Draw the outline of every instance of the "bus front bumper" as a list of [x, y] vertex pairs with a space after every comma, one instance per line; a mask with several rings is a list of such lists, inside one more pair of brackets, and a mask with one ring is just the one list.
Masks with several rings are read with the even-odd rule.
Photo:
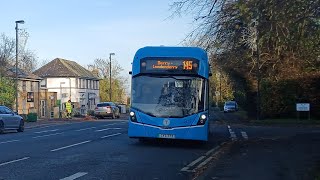
[[196, 140], [207, 141], [208, 139], [208, 126], [207, 124], [203, 125], [193, 126], [177, 127], [173, 127], [169, 129], [166, 129], [156, 126], [133, 122], [132, 123], [129, 119], [129, 123], [128, 136], [131, 138], [158, 138], [173, 139], [177, 139]]

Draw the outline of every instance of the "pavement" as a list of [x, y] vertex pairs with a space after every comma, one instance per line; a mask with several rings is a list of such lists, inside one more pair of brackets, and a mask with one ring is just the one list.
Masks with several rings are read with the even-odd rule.
[[159, 140], [144, 142], [128, 138], [127, 133], [128, 121], [126, 116], [119, 119], [97, 119], [86, 120], [82, 119], [62, 120], [40, 120], [35, 123], [26, 123], [25, 132], [21, 133], [10, 131], [0, 135], [0, 180], [33, 179], [44, 179], [48, 180], [61, 179], [67, 180], [78, 179], [86, 179], [90, 180], [101, 179], [158, 180], [211, 179], [312, 179], [317, 170], [319, 160], [320, 132], [319, 128], [248, 126], [244, 124], [233, 124], [226, 121], [217, 121], [211, 120], [210, 127], [211, 135], [208, 143], [188, 141]]

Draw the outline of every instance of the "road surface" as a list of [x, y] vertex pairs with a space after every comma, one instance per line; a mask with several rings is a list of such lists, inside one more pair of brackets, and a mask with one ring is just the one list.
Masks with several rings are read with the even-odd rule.
[[[142, 143], [135, 139], [129, 139], [127, 135], [128, 123], [126, 119], [106, 120], [72, 122], [67, 124], [60, 124], [27, 129], [24, 133], [8, 132], [0, 135], [0, 179], [10, 180], [23, 179], [55, 180], [60, 179], [68, 180], [75, 179], [87, 179], [91, 180], [102, 179], [152, 179], [156, 180], [165, 179], [264, 179], [300, 179], [310, 172], [319, 158], [319, 139], [320, 131], [316, 128], [253, 127], [239, 124], [233, 125], [227, 122], [212, 123], [211, 128], [212, 132], [209, 143], [205, 144], [188, 141], [154, 141]], [[299, 153], [305, 153], [301, 158]]]

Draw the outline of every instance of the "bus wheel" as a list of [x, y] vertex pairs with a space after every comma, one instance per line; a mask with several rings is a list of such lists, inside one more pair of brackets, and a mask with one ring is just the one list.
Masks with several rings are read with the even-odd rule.
[[139, 142], [142, 143], [146, 143], [147, 141], [147, 139], [145, 138], [139, 138]]

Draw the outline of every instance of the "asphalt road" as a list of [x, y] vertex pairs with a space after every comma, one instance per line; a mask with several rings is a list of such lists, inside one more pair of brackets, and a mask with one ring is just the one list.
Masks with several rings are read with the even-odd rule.
[[211, 152], [219, 144], [229, 139], [226, 126], [220, 127], [211, 126], [215, 129], [215, 138], [212, 138], [208, 144], [199, 143], [187, 141], [154, 141], [142, 143], [135, 139], [129, 139], [127, 136], [127, 120], [123, 119], [117, 120], [108, 119], [104, 120], [85, 122], [76, 122], [69, 124], [63, 124], [37, 128], [27, 129], [23, 133], [9, 132], [0, 135], [0, 179], [37, 179], [41, 180], [60, 179], [139, 179], [190, 179], [194, 173], [194, 169], [200, 165], [203, 166], [207, 164], [202, 162], [208, 158], [202, 158], [202, 160], [189, 165], [195, 160]]
[[240, 123], [234, 124], [228, 121], [218, 122], [212, 121], [210, 141], [206, 144], [189, 141], [179, 141], [159, 140], [142, 143], [135, 139], [128, 139], [127, 134], [127, 120], [123, 119], [115, 120], [107, 119], [95, 121], [76, 122], [26, 129], [24, 133], [10, 132], [0, 135], [0, 180], [23, 179], [55, 180], [60, 179], [68, 180], [75, 179], [86, 179], [90, 180], [103, 179], [149, 179], [155, 180], [166, 179], [183, 180], [190, 179], [313, 179], [310, 175], [314, 172], [320, 159], [319, 153], [320, 145], [320, 128], [294, 127], [275, 127], [247, 126]]

